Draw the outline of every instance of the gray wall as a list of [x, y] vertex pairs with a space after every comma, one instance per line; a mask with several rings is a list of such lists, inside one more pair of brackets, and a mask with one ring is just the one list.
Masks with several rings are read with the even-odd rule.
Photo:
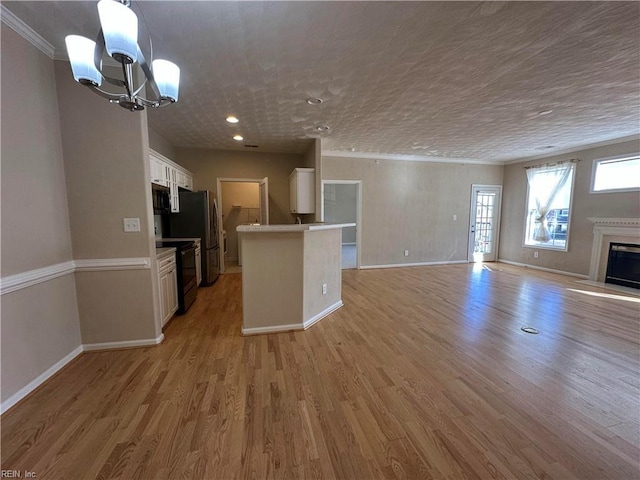
[[[467, 255], [471, 184], [502, 184], [502, 166], [449, 164], [407, 161], [380, 160], [377, 165], [373, 159], [322, 157], [323, 180], [362, 180], [362, 235], [361, 256], [363, 266], [467, 260]], [[404, 250], [409, 250], [409, 257], [404, 257]], [[453, 221], [453, 214], [457, 215], [457, 221]]]
[[[2, 121], [1, 138], [1, 185], [2, 189], [1, 220], [1, 271], [3, 277], [72, 260], [72, 252], [66, 189], [53, 61], [9, 28], [3, 25], [1, 29], [2, 54], [1, 59], [1, 83]], [[1, 353], [2, 401], [4, 401], [80, 346], [81, 342], [74, 276], [68, 275], [2, 296]]]
[[[582, 151], [525, 162], [506, 165], [504, 171], [503, 203], [499, 253], [500, 259], [584, 275], [588, 276], [593, 237], [593, 224], [586, 218], [640, 218], [640, 192], [589, 194], [593, 162], [595, 160], [640, 151], [640, 141], [630, 141], [622, 143], [589, 149]], [[574, 158], [581, 158], [576, 167], [572, 209], [569, 230], [569, 243], [567, 252], [563, 252], [523, 246], [525, 213], [525, 204], [527, 192], [527, 182], [524, 166], [565, 160]], [[533, 257], [534, 250], [540, 254], [537, 259]]]
[[[155, 151], [163, 155], [171, 160], [173, 160], [175, 156], [175, 147], [170, 143], [163, 137], [150, 128], [148, 129], [149, 147]], [[149, 114], [153, 114], [152, 112]]]
[[269, 178], [269, 215], [271, 224], [293, 224], [296, 218], [289, 213], [289, 174], [303, 163], [302, 155], [234, 151], [223, 151], [200, 149], [176, 148], [176, 156], [172, 160], [194, 173], [194, 186], [196, 190], [210, 190], [215, 192], [217, 188], [216, 178]]
[[[68, 63], [56, 61], [55, 66], [71, 230], [74, 259], [101, 259], [143, 257], [155, 258], [155, 252], [148, 154], [148, 129], [145, 111], [133, 113], [111, 104], [74, 81]], [[160, 321], [154, 300], [156, 279], [154, 269], [139, 270], [83, 272], [76, 274], [77, 292], [83, 343], [97, 343], [156, 339], [160, 334]], [[140, 218], [141, 232], [126, 233], [122, 230], [124, 217]]]

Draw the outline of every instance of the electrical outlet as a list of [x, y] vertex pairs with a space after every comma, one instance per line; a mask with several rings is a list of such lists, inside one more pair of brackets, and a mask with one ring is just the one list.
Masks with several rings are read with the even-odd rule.
[[455, 213], [453, 216], [453, 221], [457, 221], [457, 216]]
[[404, 256], [407, 257], [409, 256], [409, 250], [404, 250]]
[[539, 255], [538, 251], [534, 251], [534, 255], [533, 253], [534, 258], [538, 258], [539, 256]]
[[124, 232], [140, 232], [140, 219], [138, 218], [125, 218], [123, 219], [124, 227]]
[[322, 285], [322, 294], [325, 295], [327, 294], [327, 284], [325, 283], [323, 284]]

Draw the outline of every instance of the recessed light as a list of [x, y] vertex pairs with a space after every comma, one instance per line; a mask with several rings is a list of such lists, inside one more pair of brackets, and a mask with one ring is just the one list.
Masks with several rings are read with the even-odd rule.
[[309, 97], [311, 98], [307, 98], [306, 101], [309, 105], [317, 105], [323, 103], [323, 101], [321, 98], [313, 97]]
[[228, 116], [226, 119], [227, 122], [230, 123], [235, 124], [239, 122], [239, 119], [237, 117], [233, 116]]
[[539, 117], [540, 116], [543, 116], [551, 114], [554, 111], [550, 109], [548, 109], [538, 112]]
[[240, 135], [236, 135], [232, 138], [237, 141], [241, 141], [245, 139]]
[[325, 132], [329, 130], [331, 128], [327, 125], [317, 125], [319, 126], [315, 126], [315, 130], [321, 132]]

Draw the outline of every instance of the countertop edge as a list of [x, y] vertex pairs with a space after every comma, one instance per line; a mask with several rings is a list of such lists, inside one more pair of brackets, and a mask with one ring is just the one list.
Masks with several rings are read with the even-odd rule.
[[356, 223], [345, 223], [341, 224], [303, 224], [281, 225], [252, 225], [238, 226], [235, 231], [242, 233], [275, 233], [298, 232], [323, 230], [336, 229], [340, 228], [356, 226]]

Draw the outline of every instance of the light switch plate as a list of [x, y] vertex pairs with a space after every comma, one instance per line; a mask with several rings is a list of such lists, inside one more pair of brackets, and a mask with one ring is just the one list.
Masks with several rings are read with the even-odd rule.
[[140, 232], [140, 219], [138, 218], [125, 218], [123, 219], [124, 225], [124, 232]]

